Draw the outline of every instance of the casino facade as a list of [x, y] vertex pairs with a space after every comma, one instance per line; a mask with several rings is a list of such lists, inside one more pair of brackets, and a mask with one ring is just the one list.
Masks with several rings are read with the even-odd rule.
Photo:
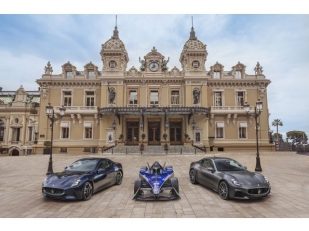
[[[31, 146], [31, 153], [49, 153], [51, 134], [50, 121], [46, 115], [46, 106], [53, 106], [55, 118], [53, 133], [53, 153], [99, 153], [112, 151], [117, 152], [180, 152], [193, 150], [212, 151], [229, 151], [252, 150], [256, 149], [256, 137], [255, 108], [256, 102], [263, 102], [263, 108], [258, 119], [258, 133], [261, 150], [271, 150], [274, 146], [270, 144], [269, 133], [269, 115], [267, 95], [267, 87], [271, 82], [264, 76], [262, 68], [259, 63], [252, 69], [252, 74], [247, 74], [245, 65], [239, 62], [228, 71], [224, 70], [224, 66], [218, 62], [206, 69], [207, 55], [206, 45], [197, 38], [193, 27], [179, 57], [181, 68], [169, 67], [169, 60], [153, 46], [143, 58], [139, 58], [140, 66], [128, 68], [129, 56], [116, 26], [110, 39], [103, 44], [100, 54], [103, 65], [102, 69], [91, 62], [85, 65], [83, 70], [78, 70], [72, 63], [68, 62], [62, 65], [62, 72], [57, 74], [53, 73], [52, 65], [48, 61], [43, 75], [36, 81], [39, 86], [39, 105], [36, 116], [35, 139]], [[10, 124], [2, 115], [1, 120], [1, 126], [7, 125], [2, 131], [10, 132]], [[8, 148], [12, 138], [8, 135], [6, 140]], [[244, 105], [246, 101], [251, 107], [246, 111]], [[65, 109], [64, 116], [60, 115], [61, 108]]]

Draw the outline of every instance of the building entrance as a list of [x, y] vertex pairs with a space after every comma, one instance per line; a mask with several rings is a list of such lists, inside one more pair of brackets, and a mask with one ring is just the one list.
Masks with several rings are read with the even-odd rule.
[[182, 144], [182, 123], [181, 121], [179, 122], [170, 122], [170, 129], [169, 127], [170, 135], [170, 144], [173, 145], [178, 145]]
[[135, 122], [127, 122], [127, 127], [126, 132], [127, 130], [127, 135], [126, 144], [129, 145], [138, 145], [139, 139], [139, 122], [137, 121], [133, 121]]
[[151, 145], [160, 145], [160, 129], [161, 125], [160, 121], [156, 122], [148, 122], [148, 144]]

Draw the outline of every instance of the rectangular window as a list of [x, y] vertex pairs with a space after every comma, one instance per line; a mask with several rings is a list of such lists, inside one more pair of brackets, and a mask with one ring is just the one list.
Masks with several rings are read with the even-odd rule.
[[241, 79], [242, 75], [241, 77], [241, 71], [236, 71], [235, 74], [235, 78], [237, 79]]
[[216, 138], [224, 138], [224, 123], [222, 122], [217, 122], [216, 125]]
[[69, 122], [61, 122], [61, 138], [64, 139], [68, 139], [69, 137]]
[[239, 138], [242, 139], [246, 139], [247, 137], [247, 123], [245, 122], [240, 122], [239, 127]]
[[220, 79], [220, 77], [221, 73], [218, 71], [214, 71], [213, 74], [213, 78], [216, 79]]
[[213, 106], [223, 106], [222, 97], [222, 92], [214, 92], [214, 103], [215, 105]]
[[138, 103], [137, 90], [130, 90], [129, 93], [129, 104], [132, 105], [137, 105]]
[[200, 140], [201, 136], [200, 138], [200, 132], [196, 132], [195, 135], [195, 141], [196, 143], [200, 143], [201, 139]]
[[72, 79], [73, 77], [73, 72], [71, 71], [67, 71], [66, 74], [66, 78], [68, 79]]
[[28, 127], [28, 141], [32, 141], [33, 139], [33, 127]]
[[179, 95], [179, 91], [178, 90], [175, 90], [171, 91], [171, 104], [174, 105], [179, 105], [179, 97], [180, 99]]
[[70, 91], [63, 91], [63, 105], [66, 106], [72, 106], [72, 92]]
[[95, 79], [96, 77], [96, 75], [94, 71], [88, 71], [88, 79]]
[[84, 122], [84, 128], [85, 130], [84, 135], [85, 139], [92, 139], [93, 134], [92, 123], [90, 122]]
[[150, 105], [157, 105], [159, 104], [158, 99], [159, 101], [159, 92], [156, 90], [151, 90], [150, 93]]
[[16, 142], [20, 141], [20, 128], [13, 128], [12, 131], [12, 141], [14, 142]]
[[245, 101], [245, 92], [243, 91], [238, 91], [236, 92], [237, 102], [237, 106], [243, 106]]
[[67, 148], [65, 147], [61, 147], [60, 149], [60, 153], [67, 153]]
[[86, 106], [94, 106], [95, 102], [94, 91], [86, 91]]

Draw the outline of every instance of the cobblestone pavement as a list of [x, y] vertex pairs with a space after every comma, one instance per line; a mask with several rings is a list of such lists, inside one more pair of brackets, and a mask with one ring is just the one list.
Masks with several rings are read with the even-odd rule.
[[[122, 185], [114, 186], [94, 195], [90, 201], [62, 202], [64, 201], [43, 200], [41, 193], [41, 184], [45, 176], [48, 162], [48, 155], [37, 155], [13, 157], [9, 156], [0, 156], [0, 217], [119, 217], [183, 217], [239, 217], [243, 218], [252, 217], [309, 217], [309, 156], [296, 154], [291, 152], [262, 152], [261, 157], [261, 163], [263, 170], [263, 174], [269, 178], [272, 188], [271, 195], [266, 199], [255, 201], [232, 200], [226, 201], [220, 199], [217, 193], [198, 185], [193, 185], [189, 182], [188, 173], [189, 164], [193, 161], [201, 159], [204, 155], [167, 155], [147, 156], [129, 155], [125, 156], [115, 155], [110, 155], [106, 157], [123, 164], [124, 172], [124, 177]], [[150, 202], [132, 201], [134, 180], [138, 177], [139, 166], [145, 166], [147, 161], [151, 163], [156, 160], [174, 166], [175, 176], [179, 178], [181, 199], [176, 201]], [[210, 154], [234, 158], [251, 170], [255, 168], [255, 152], [248, 153], [226, 153]], [[54, 171], [60, 171], [75, 160], [86, 156], [56, 154], [54, 158]], [[95, 156], [104, 156], [99, 154]]]

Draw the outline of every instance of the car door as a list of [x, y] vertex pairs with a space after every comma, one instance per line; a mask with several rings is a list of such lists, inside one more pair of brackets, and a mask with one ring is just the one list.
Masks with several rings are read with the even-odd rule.
[[214, 173], [215, 173], [213, 164], [211, 160], [209, 159], [205, 159], [201, 162], [200, 173], [200, 179], [201, 183], [208, 187], [213, 188], [214, 188], [214, 183], [216, 178]]
[[113, 185], [115, 183], [116, 177], [116, 172], [114, 170], [113, 164], [110, 160], [106, 160], [105, 170], [106, 174], [106, 184], [105, 186]]
[[95, 174], [94, 179], [95, 189], [97, 190], [101, 189], [105, 187], [109, 184], [110, 180], [110, 176], [109, 171], [110, 164], [109, 164], [108, 160], [101, 160], [99, 164], [98, 165], [97, 170]]

